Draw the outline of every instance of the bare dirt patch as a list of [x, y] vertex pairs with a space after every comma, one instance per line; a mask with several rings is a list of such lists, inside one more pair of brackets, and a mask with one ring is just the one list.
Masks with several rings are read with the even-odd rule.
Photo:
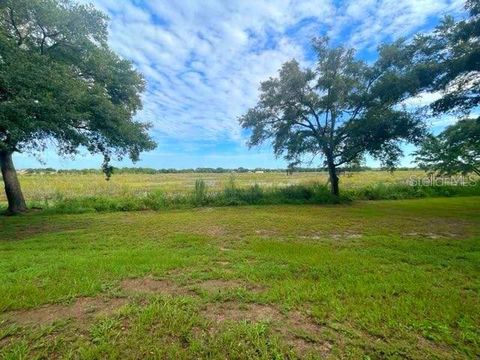
[[346, 237], [349, 239], [357, 239], [362, 238], [362, 234], [354, 233], [350, 234], [349, 233]]
[[87, 322], [96, 317], [109, 315], [117, 310], [128, 301], [124, 298], [104, 298], [85, 297], [77, 299], [72, 305], [65, 305], [55, 304], [42, 306], [38, 308], [33, 309], [9, 312], [5, 314], [4, 318], [19, 325], [45, 325], [63, 319], [75, 319], [80, 323]]
[[316, 323], [308, 316], [298, 311], [291, 311], [286, 316], [286, 321], [287, 326], [284, 326], [278, 329], [287, 343], [291, 345], [299, 354], [305, 354], [311, 352], [319, 353], [325, 358], [330, 352], [332, 350], [333, 344], [327, 341], [321, 339], [321, 335], [324, 331], [324, 328], [320, 325]]
[[196, 231], [195, 232], [199, 234], [206, 235], [210, 237], [219, 237], [224, 236], [228, 234], [228, 232], [224, 227], [220, 226], [213, 225], [205, 228], [201, 228]]
[[416, 232], [409, 232], [411, 233], [406, 233], [402, 234], [403, 236], [412, 237], [424, 238], [433, 239], [457, 238], [461, 237], [460, 236], [459, 234], [446, 232], [440, 233], [436, 233], [428, 232], [424, 233]]
[[220, 303], [208, 304], [202, 311], [203, 315], [209, 320], [217, 324], [227, 321], [242, 321], [257, 322], [262, 321], [271, 323], [272, 329], [277, 334], [300, 355], [305, 355], [309, 353], [313, 353], [320, 354], [324, 357], [330, 353], [333, 346], [332, 342], [322, 340], [323, 327], [315, 322], [308, 316], [298, 311], [292, 311], [286, 314], [282, 313], [277, 307], [271, 305], [261, 304], [243, 304], [235, 302]]
[[362, 237], [362, 234], [356, 233], [352, 233], [346, 232], [348, 233], [332, 233], [327, 235], [327, 238], [330, 238], [335, 240], [352, 239], [358, 239]]
[[348, 240], [361, 239], [363, 235], [360, 233], [346, 232], [344, 233], [314, 233], [307, 235], [301, 235], [298, 237], [302, 239], [313, 240], [343, 240], [347, 239]]
[[219, 265], [223, 266], [227, 266], [231, 263], [228, 261], [217, 261], [216, 263]]
[[149, 278], [136, 278], [134, 279], [126, 279], [121, 282], [121, 288], [125, 291], [131, 293], [148, 293], [165, 294], [177, 296], [180, 295], [190, 295], [193, 293], [191, 291], [171, 281], [167, 280], [157, 280]]
[[255, 230], [255, 234], [261, 236], [259, 237], [268, 238], [274, 236], [278, 234], [277, 232], [273, 230], [259, 229], [260, 230]]
[[216, 292], [232, 290], [237, 289], [245, 289], [252, 292], [261, 292], [265, 289], [263, 287], [255, 284], [243, 282], [238, 280], [211, 279], [207, 280], [201, 282], [193, 285], [203, 290], [210, 292]]
[[244, 321], [244, 320], [253, 322], [260, 321], [273, 321], [282, 317], [282, 314], [274, 307], [269, 305], [253, 304], [242, 304], [234, 302], [227, 302], [221, 303], [208, 304], [203, 311], [203, 315], [208, 319], [215, 322], [234, 321]]

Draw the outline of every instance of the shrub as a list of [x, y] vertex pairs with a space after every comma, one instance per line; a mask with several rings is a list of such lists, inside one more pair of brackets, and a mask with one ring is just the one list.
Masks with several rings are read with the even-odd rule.
[[241, 202], [243, 202], [247, 204], [261, 204], [264, 199], [264, 192], [261, 187], [257, 184], [254, 185], [245, 189], [242, 189], [242, 191], [237, 191], [237, 196]]
[[237, 189], [234, 174], [231, 174], [228, 181], [225, 185], [223, 192], [223, 198], [219, 198], [221, 206], [222, 205], [240, 205], [244, 203], [240, 199], [239, 193], [243, 191]]
[[206, 203], [207, 197], [207, 186], [204, 180], [202, 179], [197, 179], [195, 182], [194, 192], [193, 195], [193, 199], [194, 205], [199, 206], [203, 205]]
[[313, 191], [313, 197], [312, 199], [314, 203], [323, 204], [333, 204], [342, 202], [346, 202], [350, 201], [350, 197], [346, 196], [343, 194], [339, 197], [332, 195], [328, 186], [321, 184], [316, 183], [312, 185]]
[[280, 195], [284, 200], [284, 201], [288, 203], [293, 202], [297, 203], [310, 202], [314, 195], [314, 188], [303, 185], [293, 185], [282, 188], [278, 189]]

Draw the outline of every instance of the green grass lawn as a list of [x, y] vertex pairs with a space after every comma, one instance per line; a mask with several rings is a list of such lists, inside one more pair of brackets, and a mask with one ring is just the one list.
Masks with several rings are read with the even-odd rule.
[[320, 206], [298, 205], [205, 208], [156, 212], [98, 213], [56, 215], [34, 212], [24, 216], [0, 217], [0, 358], [11, 359], [52, 358], [122, 359], [165, 358], [277, 359], [286, 358], [475, 358], [480, 356], [480, 197], [358, 202], [351, 205]]

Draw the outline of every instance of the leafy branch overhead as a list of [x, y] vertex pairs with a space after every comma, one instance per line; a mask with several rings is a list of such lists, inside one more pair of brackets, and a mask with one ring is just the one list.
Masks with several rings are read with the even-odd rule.
[[437, 137], [431, 136], [423, 143], [421, 147], [416, 153], [416, 159], [421, 168], [444, 175], [451, 175], [459, 173], [463, 174], [474, 173], [480, 176], [480, 119], [466, 119], [448, 127]]
[[445, 17], [441, 24], [436, 27], [433, 32], [417, 35], [412, 42], [406, 43], [396, 48], [397, 52], [403, 54], [407, 60], [402, 65], [405, 71], [419, 79], [419, 91], [428, 92], [435, 92], [440, 96], [430, 106], [433, 111], [433, 115], [440, 115], [448, 112], [464, 116], [468, 116], [471, 111], [480, 105], [480, 6], [478, 0], [468, 0], [465, 7], [470, 16], [457, 22], [450, 16]]
[[74, 154], [81, 145], [93, 153], [101, 153], [108, 157], [114, 155], [121, 156], [127, 155], [136, 161], [141, 151], [155, 148], [154, 144], [147, 134], [148, 124], [132, 120], [132, 116], [141, 108], [140, 94], [144, 89], [145, 84], [141, 75], [133, 68], [131, 63], [118, 57], [107, 47], [107, 19], [104, 14], [87, 5], [77, 5], [68, 1], [6, 0], [0, 6], [0, 51], [1, 55], [0, 86], [0, 149], [10, 152], [17, 151], [42, 150], [48, 140], [54, 140], [61, 154]]

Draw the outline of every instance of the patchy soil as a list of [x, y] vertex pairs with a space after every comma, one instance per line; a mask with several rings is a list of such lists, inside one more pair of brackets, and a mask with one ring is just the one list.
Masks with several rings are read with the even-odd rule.
[[12, 311], [4, 314], [3, 318], [19, 325], [46, 325], [62, 319], [76, 319], [80, 324], [85, 323], [96, 317], [108, 315], [113, 313], [128, 302], [126, 298], [114, 298], [84, 297], [77, 299], [72, 305], [62, 305], [58, 304], [46, 305], [33, 309], [17, 311]]
[[214, 322], [235, 321], [242, 321], [244, 320], [253, 322], [264, 321], [274, 321], [282, 318], [282, 315], [278, 309], [269, 305], [253, 304], [242, 304], [234, 302], [227, 302], [223, 303], [208, 303], [201, 313], [208, 319]]
[[326, 235], [326, 238], [329, 239], [339, 240], [343, 240], [348, 239], [346, 240], [358, 239], [362, 238], [362, 234], [358, 233], [352, 233], [346, 232], [348, 233], [331, 233]]
[[210, 225], [212, 226], [204, 227], [200, 228], [192, 231], [194, 232], [201, 235], [206, 235], [210, 237], [220, 237], [228, 235], [228, 231], [224, 227], [215, 225]]
[[258, 293], [263, 291], [264, 289], [262, 286], [250, 283], [246, 283], [238, 280], [211, 279], [210, 279], [194, 284], [194, 286], [206, 291], [211, 292], [217, 292], [236, 289], [245, 289], [249, 291]]
[[459, 234], [446, 232], [440, 233], [435, 233], [429, 232], [425, 233], [415, 232], [411, 232], [409, 233], [405, 233], [401, 235], [409, 237], [415, 237], [433, 239], [454, 238], [459, 238], [460, 236]]
[[301, 235], [298, 237], [302, 239], [315, 240], [343, 240], [347, 239], [350, 240], [357, 239], [361, 239], [364, 235], [360, 233], [348, 232], [344, 232], [346, 233], [314, 233], [307, 235]]
[[226, 266], [230, 265], [230, 262], [228, 261], [218, 261], [215, 263], [221, 266]]
[[263, 291], [266, 289], [259, 285], [238, 280], [211, 279], [185, 285], [180, 285], [170, 280], [157, 280], [149, 278], [133, 278], [123, 280], [120, 285], [122, 290], [128, 293], [144, 293], [165, 294], [175, 296], [190, 295], [190, 296], [198, 294], [193, 290], [198, 289], [208, 292], [215, 292], [226, 291], [236, 289], [244, 289], [248, 291], [258, 293]]
[[228, 321], [242, 321], [257, 322], [262, 321], [271, 323], [272, 329], [289, 345], [300, 355], [305, 355], [309, 353], [321, 354], [323, 356], [327, 356], [331, 351], [333, 344], [327, 341], [321, 340], [321, 334], [325, 329], [308, 316], [298, 311], [292, 311], [286, 314], [282, 313], [278, 308], [272, 305], [258, 304], [253, 303], [247, 304], [243, 304], [235, 302], [226, 302], [224, 303], [209, 303], [202, 311], [202, 315], [211, 321], [218, 324]]
[[314, 352], [319, 353], [324, 357], [329, 354], [333, 346], [333, 344], [327, 341], [321, 339], [320, 335], [325, 329], [320, 325], [316, 323], [308, 316], [298, 311], [292, 311], [287, 314], [286, 324], [289, 326], [280, 327], [280, 331], [288, 344], [293, 346], [299, 354], [305, 354], [309, 352]]
[[278, 235], [278, 232], [277, 232], [273, 230], [259, 229], [260, 230], [255, 230], [255, 234], [263, 238], [267, 238], [272, 237]]
[[151, 293], [166, 294], [175, 296], [184, 295], [192, 295], [192, 292], [186, 288], [179, 285], [171, 281], [167, 280], [157, 280], [149, 278], [136, 278], [132, 279], [126, 279], [121, 282], [121, 287], [125, 292], [134, 293]]

